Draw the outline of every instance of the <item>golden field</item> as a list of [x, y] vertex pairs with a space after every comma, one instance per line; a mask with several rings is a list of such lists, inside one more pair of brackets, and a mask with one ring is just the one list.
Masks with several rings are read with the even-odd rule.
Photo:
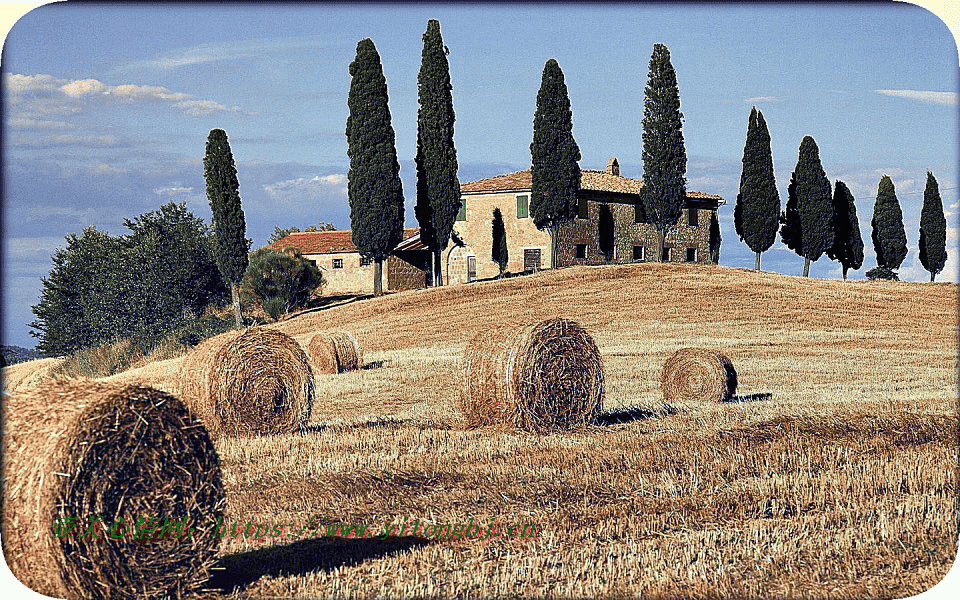
[[[287, 524], [284, 533], [324, 521], [369, 524], [379, 536], [386, 524], [502, 523], [536, 523], [538, 539], [443, 540], [409, 535], [375, 539], [224, 536], [215, 597], [722, 597], [905, 597], [930, 589], [954, 562], [958, 538], [957, 285], [816, 280], [712, 266], [648, 264], [573, 268], [499, 281], [395, 294], [307, 312], [273, 325], [306, 345], [317, 331], [346, 330], [363, 345], [366, 369], [317, 377], [311, 427], [306, 434], [220, 439], [215, 443], [224, 465], [228, 523]], [[578, 320], [593, 337], [603, 357], [606, 381], [604, 422], [579, 432], [539, 436], [492, 427], [468, 431], [457, 409], [463, 348], [478, 330], [530, 323], [557, 316]], [[733, 362], [745, 402], [666, 405], [659, 390], [660, 370], [666, 357], [682, 347], [720, 348]], [[110, 377], [174, 391], [181, 359], [170, 359]], [[5, 369], [5, 382], [29, 382], [30, 362]]]

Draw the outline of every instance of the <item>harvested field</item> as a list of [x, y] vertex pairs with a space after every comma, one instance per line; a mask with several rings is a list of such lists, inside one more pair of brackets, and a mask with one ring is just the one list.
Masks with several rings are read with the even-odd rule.
[[[366, 539], [291, 537], [224, 536], [215, 586], [227, 597], [697, 597], [906, 597], [922, 592], [941, 580], [954, 561], [958, 533], [957, 284], [825, 281], [711, 266], [645, 264], [579, 268], [464, 286], [407, 292], [304, 314], [275, 326], [305, 345], [318, 331], [348, 329], [365, 346], [365, 368], [315, 380], [318, 401], [305, 435], [220, 438], [215, 443], [224, 465], [228, 522], [319, 524], [322, 520], [373, 525], [378, 536]], [[559, 316], [577, 321], [591, 334], [603, 359], [605, 390], [602, 424], [571, 433], [537, 435], [486, 427], [469, 430], [457, 407], [463, 354], [471, 337], [506, 322], [534, 323]], [[664, 403], [659, 379], [665, 359], [686, 347], [722, 348], [736, 366], [740, 401]], [[378, 538], [386, 524], [465, 523], [470, 519], [480, 523], [536, 523], [537, 539], [443, 540], [421, 534]], [[148, 372], [152, 381], [175, 380], [177, 360]]]

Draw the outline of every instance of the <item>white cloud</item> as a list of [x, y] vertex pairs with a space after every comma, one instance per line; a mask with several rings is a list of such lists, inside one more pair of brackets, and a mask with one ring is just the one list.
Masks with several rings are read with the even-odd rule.
[[748, 98], [743, 101], [748, 104], [765, 103], [778, 103], [783, 101], [779, 98], [774, 96], [760, 96], [758, 97]]
[[[241, 111], [238, 107], [230, 108], [216, 101], [194, 99], [189, 94], [173, 91], [164, 87], [129, 84], [109, 85], [95, 79], [72, 80], [58, 79], [48, 75], [33, 75], [7, 74], [4, 81], [12, 109], [23, 111], [30, 109], [43, 114], [61, 114], [79, 111], [75, 107], [71, 109], [70, 105], [78, 100], [85, 99], [94, 99], [104, 101], [115, 101], [125, 104], [153, 101], [172, 102], [174, 106], [190, 116], [203, 116], [226, 110]], [[47, 102], [41, 106], [29, 103], [39, 95]], [[29, 115], [19, 114], [18, 118], [27, 119]]]
[[12, 118], [7, 120], [7, 124], [10, 128], [17, 129], [44, 130], [70, 130], [78, 128], [74, 125], [63, 121], [55, 121], [27, 118], [23, 116], [18, 118]]
[[61, 147], [106, 148], [128, 147], [130, 143], [114, 136], [57, 135], [59, 136], [49, 136], [33, 139], [16, 138], [7, 143], [11, 146], [25, 148], [36, 148], [40, 149]]
[[299, 178], [263, 185], [265, 191], [272, 199], [283, 201], [314, 198], [333, 195], [346, 197], [347, 191], [347, 176], [343, 174], [333, 174], [323, 176], [319, 175], [311, 178]]
[[168, 187], [153, 189], [154, 193], [160, 196], [177, 196], [185, 194], [193, 194], [193, 187], [173, 186]]
[[958, 105], [958, 92], [952, 92], [918, 91], [914, 90], [879, 90], [873, 90], [879, 94], [930, 103], [954, 106]]

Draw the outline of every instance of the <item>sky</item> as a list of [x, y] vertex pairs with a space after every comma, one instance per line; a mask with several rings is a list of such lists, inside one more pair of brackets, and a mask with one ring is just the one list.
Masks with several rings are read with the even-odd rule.
[[[456, 122], [455, 137], [461, 183], [529, 168], [533, 115], [544, 62], [555, 57], [566, 76], [582, 168], [602, 169], [616, 155], [623, 175], [642, 179], [641, 130], [643, 93], [653, 44], [666, 44], [679, 82], [689, 189], [722, 196], [720, 265], [752, 269], [755, 256], [734, 232], [733, 216], [749, 113], [755, 105], [766, 118], [782, 205], [803, 136], [815, 138], [828, 179], [845, 181], [855, 197], [865, 251], [864, 266], [849, 277], [860, 280], [876, 263], [869, 226], [881, 175], [891, 176], [903, 211], [909, 252], [899, 272], [902, 280], [928, 281], [918, 257], [919, 218], [927, 170], [937, 177], [948, 221], [948, 263], [937, 280], [958, 280], [958, 53], [953, 34], [935, 14], [911, 4], [400, 4], [57, 4], [40, 6], [11, 23], [2, 52], [3, 170], [2, 343], [30, 347], [37, 343], [28, 326], [55, 248], [65, 245], [65, 236], [91, 226], [116, 236], [127, 233], [122, 222], [175, 200], [209, 223], [202, 164], [207, 134], [213, 127], [226, 130], [236, 162], [248, 237], [260, 248], [276, 228], [327, 223], [349, 230], [345, 127], [351, 63], [359, 40], [372, 38], [383, 61], [407, 207], [406, 225], [414, 226], [417, 77], [427, 20], [438, 19], [449, 54]], [[761, 259], [764, 270], [800, 276], [804, 260], [778, 241]], [[840, 265], [824, 256], [811, 266], [812, 278], [841, 278]]]

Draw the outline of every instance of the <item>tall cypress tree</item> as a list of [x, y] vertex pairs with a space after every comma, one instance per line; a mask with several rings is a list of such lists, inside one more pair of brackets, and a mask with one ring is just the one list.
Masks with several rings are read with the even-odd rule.
[[833, 223], [832, 190], [821, 164], [818, 147], [812, 137], [805, 136], [800, 145], [798, 162], [792, 176], [787, 206], [786, 222], [781, 232], [784, 243], [805, 259], [803, 273], [804, 278], [809, 276], [810, 263], [816, 261], [833, 243], [834, 238]]
[[492, 260], [498, 264], [500, 276], [503, 274], [507, 266], [509, 258], [505, 227], [501, 212], [499, 208], [495, 208], [493, 212], [492, 227], [492, 245], [491, 252]]
[[550, 58], [545, 65], [538, 94], [533, 126], [533, 140], [530, 146], [532, 159], [531, 172], [532, 185], [530, 205], [530, 213], [536, 228], [549, 230], [551, 240], [551, 267], [556, 268], [556, 230], [561, 224], [572, 220], [577, 213], [581, 174], [578, 162], [582, 156], [572, 133], [572, 111], [564, 76], [556, 60]]
[[878, 192], [871, 222], [872, 232], [871, 236], [876, 254], [878, 267], [894, 271], [899, 268], [907, 253], [906, 238], [902, 215], [902, 211], [895, 193], [895, 187], [890, 177], [884, 174], [878, 186]]
[[351, 212], [352, 239], [360, 254], [374, 260], [374, 295], [382, 295], [382, 262], [403, 239], [404, 202], [395, 143], [395, 134], [391, 124], [386, 83], [379, 55], [370, 38], [358, 42], [356, 58], [349, 66], [349, 72], [352, 77], [348, 98], [349, 115], [346, 122], [347, 153], [350, 160], [348, 175], [348, 196]]
[[421, 241], [430, 248], [434, 258], [432, 266], [435, 284], [442, 285], [441, 264], [441, 252], [447, 245], [461, 202], [459, 181], [457, 177], [458, 165], [454, 139], [455, 114], [453, 109], [452, 90], [447, 57], [448, 51], [442, 40], [439, 22], [431, 19], [423, 36], [422, 62], [418, 78], [419, 104], [416, 166], [417, 174], [417, 199], [415, 213], [420, 226]]
[[687, 160], [682, 132], [683, 116], [680, 110], [680, 99], [676, 73], [671, 63], [669, 50], [663, 44], [655, 44], [649, 64], [648, 80], [644, 92], [644, 110], [642, 124], [644, 201], [647, 217], [660, 235], [657, 260], [661, 260], [665, 238], [676, 225], [682, 214], [686, 198], [686, 180], [685, 176]]
[[722, 240], [720, 226], [716, 211], [711, 211], [711, 220], [709, 238], [709, 246], [711, 261], [715, 264], [719, 264], [719, 254]]
[[849, 269], [857, 270], [862, 266], [864, 245], [860, 231], [854, 197], [844, 182], [837, 180], [833, 198], [833, 219], [835, 235], [833, 245], [826, 251], [829, 259], [839, 261], [842, 267], [843, 279], [847, 280], [847, 273]]
[[743, 167], [734, 215], [736, 233], [756, 253], [755, 270], [760, 270], [761, 253], [769, 249], [775, 241], [779, 225], [780, 205], [779, 193], [776, 187], [769, 132], [762, 114], [753, 107], [749, 118], [747, 135], [742, 162]]
[[235, 319], [237, 328], [242, 327], [242, 319], [239, 292], [239, 288], [248, 264], [249, 243], [245, 236], [245, 221], [239, 194], [239, 185], [236, 168], [226, 133], [221, 129], [213, 129], [209, 132], [204, 162], [206, 190], [213, 216], [214, 243], [213, 247], [215, 261], [224, 280], [230, 284]]
[[947, 257], [945, 246], [946, 242], [946, 221], [937, 181], [932, 173], [928, 171], [923, 204], [920, 221], [919, 256], [921, 263], [931, 276], [930, 281], [934, 282], [936, 274], [943, 270]]

